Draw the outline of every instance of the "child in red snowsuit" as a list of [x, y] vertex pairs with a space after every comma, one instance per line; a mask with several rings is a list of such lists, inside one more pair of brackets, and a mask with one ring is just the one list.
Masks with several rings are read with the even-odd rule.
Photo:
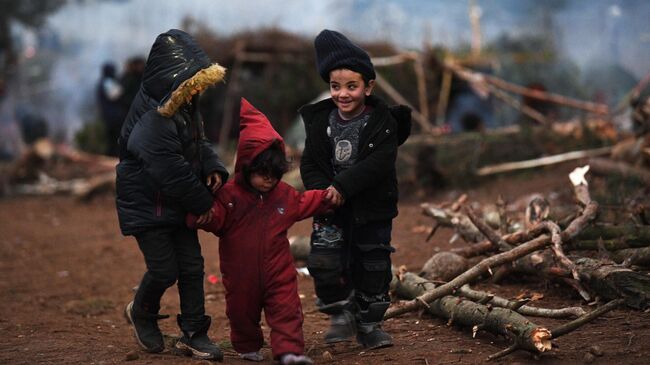
[[304, 342], [302, 328], [303, 317], [297, 289], [296, 273], [287, 237], [287, 230], [296, 222], [331, 209], [326, 190], [313, 190], [300, 193], [289, 185], [279, 180], [287, 168], [283, 139], [272, 127], [267, 118], [242, 98], [240, 116], [240, 133], [235, 170], [235, 179], [228, 182], [217, 194], [212, 209], [212, 218], [208, 223], [197, 222], [197, 216], [188, 215], [188, 225], [214, 233], [219, 237], [220, 266], [226, 291], [226, 312], [230, 322], [232, 345], [242, 358], [255, 361], [264, 360], [260, 351], [263, 344], [263, 336], [260, 326], [261, 310], [264, 309], [266, 320], [271, 329], [270, 337], [273, 356], [283, 364], [312, 364], [311, 360], [304, 355]]

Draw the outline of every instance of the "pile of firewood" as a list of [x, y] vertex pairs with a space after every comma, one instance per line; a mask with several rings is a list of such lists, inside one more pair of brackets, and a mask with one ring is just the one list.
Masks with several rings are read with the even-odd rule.
[[1, 166], [0, 196], [33, 195], [46, 195], [59, 194], [70, 195], [82, 200], [89, 199], [97, 194], [115, 191], [115, 167], [118, 162], [117, 158], [81, 152], [66, 144], [54, 144], [48, 138], [43, 138], [30, 145], [21, 156], [9, 164]]
[[[592, 200], [585, 177], [590, 166], [576, 168], [569, 177], [574, 187], [575, 202], [572, 208], [564, 206], [554, 210], [548, 201], [541, 196], [531, 197], [525, 211], [518, 214], [500, 199], [494, 207], [485, 207], [482, 212], [477, 212], [463, 195], [453, 203], [440, 205], [422, 204], [424, 214], [435, 220], [428, 239], [433, 236], [439, 227], [452, 227], [455, 233], [451, 240], [461, 238], [472, 245], [435, 254], [423, 267], [419, 273], [410, 273], [403, 269], [394, 269], [393, 292], [397, 297], [411, 300], [395, 304], [386, 314], [387, 319], [415, 310], [426, 310], [435, 316], [444, 318], [455, 324], [472, 327], [474, 336], [477, 331], [486, 331], [511, 338], [511, 347], [490, 356], [489, 360], [504, 356], [519, 349], [536, 354], [551, 350], [553, 339], [570, 332], [617, 306], [624, 306], [636, 310], [644, 310], [650, 306], [650, 276], [637, 270], [650, 265], [650, 227], [645, 215], [650, 204], [643, 207], [631, 207], [628, 217], [634, 217], [625, 224], [613, 225], [603, 221], [599, 215], [599, 204]], [[574, 289], [585, 301], [593, 303], [607, 303], [586, 314], [580, 307], [553, 309], [528, 306], [529, 300], [511, 301], [492, 294], [471, 289], [468, 284], [488, 278], [496, 282], [507, 276], [522, 273], [530, 274], [565, 284]], [[572, 321], [553, 329], [545, 328], [534, 323], [523, 315], [556, 318], [578, 317]]]

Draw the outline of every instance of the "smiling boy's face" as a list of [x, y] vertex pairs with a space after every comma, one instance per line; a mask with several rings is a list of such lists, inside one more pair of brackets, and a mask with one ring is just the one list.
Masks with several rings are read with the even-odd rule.
[[363, 110], [365, 106], [365, 98], [370, 95], [374, 86], [374, 80], [370, 80], [366, 85], [361, 74], [357, 72], [346, 69], [337, 69], [330, 72], [330, 92], [332, 99], [339, 110], [342, 117], [346, 119], [352, 118], [360, 114]]

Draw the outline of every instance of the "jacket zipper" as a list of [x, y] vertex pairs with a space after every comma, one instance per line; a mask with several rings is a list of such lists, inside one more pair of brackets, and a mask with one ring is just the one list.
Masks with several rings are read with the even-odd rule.
[[[259, 268], [260, 289], [264, 289], [266, 284], [265, 283], [265, 278], [264, 271], [265, 273], [264, 262], [264, 257], [265, 245], [261, 243], [258, 253], [258, 264]], [[259, 196], [259, 205], [261, 209], [264, 203], [264, 199], [262, 193]], [[263, 232], [266, 226], [263, 224], [261, 229], [257, 232]], [[261, 236], [259, 242], [264, 242], [264, 238]]]

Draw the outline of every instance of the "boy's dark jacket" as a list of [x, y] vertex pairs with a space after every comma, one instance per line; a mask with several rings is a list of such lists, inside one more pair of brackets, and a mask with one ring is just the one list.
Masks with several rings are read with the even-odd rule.
[[[120, 140], [120, 161], [117, 166], [116, 201], [120, 227], [124, 235], [135, 234], [146, 229], [159, 226], [184, 225], [187, 212], [201, 215], [211, 207], [213, 198], [204, 182], [208, 175], [218, 171], [225, 183], [228, 173], [204, 136], [202, 122], [197, 110], [185, 102], [187, 96], [195, 89], [203, 89], [223, 79], [225, 70], [221, 66], [211, 63], [208, 57], [187, 33], [177, 30], [171, 30], [158, 36], [152, 46], [145, 68], [141, 87], [132, 104], [121, 131]], [[194, 96], [194, 105], [198, 97]]]
[[366, 98], [366, 104], [373, 108], [367, 124], [364, 128], [359, 140], [359, 155], [357, 161], [351, 168], [335, 175], [332, 163], [332, 148], [327, 132], [329, 113], [336, 107], [331, 98], [317, 103], [304, 106], [299, 110], [304, 121], [306, 130], [306, 140], [300, 167], [302, 179], [306, 189], [323, 189], [332, 184], [342, 195], [346, 201], [343, 209], [349, 209], [356, 225], [378, 220], [391, 219], [397, 216], [398, 191], [395, 164], [398, 146], [404, 142], [410, 133], [411, 123], [411, 110], [405, 106], [390, 107], [381, 99], [371, 95]]

